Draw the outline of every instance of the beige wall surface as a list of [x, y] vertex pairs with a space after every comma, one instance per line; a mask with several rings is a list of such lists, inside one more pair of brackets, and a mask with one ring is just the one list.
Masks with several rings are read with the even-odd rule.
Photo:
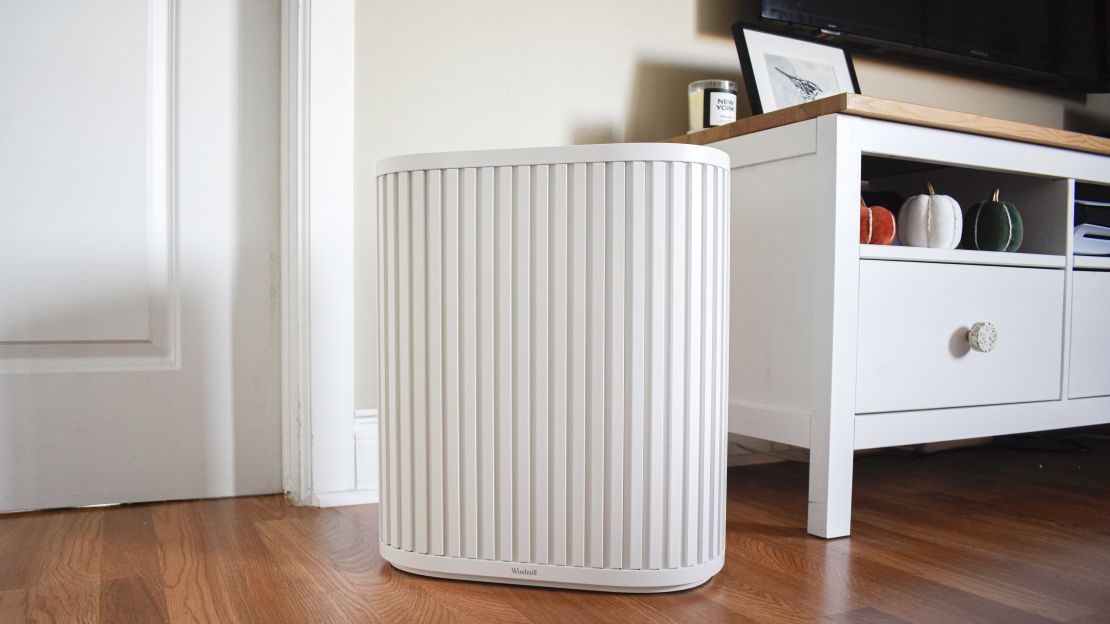
[[[377, 407], [377, 337], [376, 298], [375, 163], [382, 158], [405, 153], [663, 139], [686, 131], [686, 84], [702, 78], [727, 78], [740, 81], [739, 61], [728, 27], [735, 20], [733, 0], [524, 0], [412, 1], [359, 0], [356, 26], [356, 209], [355, 226], [356, 406]], [[1110, 115], [1110, 99], [1103, 96], [1068, 98], [992, 84], [869, 58], [854, 59], [862, 93], [1055, 127], [1084, 129]]]

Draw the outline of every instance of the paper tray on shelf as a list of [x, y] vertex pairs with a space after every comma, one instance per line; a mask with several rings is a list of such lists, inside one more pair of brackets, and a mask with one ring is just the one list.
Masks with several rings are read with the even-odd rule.
[[1077, 255], [1110, 255], [1110, 227], [1099, 226], [1092, 224], [1080, 224], [1075, 227], [1073, 253]]

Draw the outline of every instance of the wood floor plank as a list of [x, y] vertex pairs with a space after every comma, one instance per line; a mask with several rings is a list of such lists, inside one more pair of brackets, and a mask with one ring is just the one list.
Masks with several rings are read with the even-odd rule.
[[102, 547], [102, 523], [104, 511], [100, 509], [81, 509], [77, 510], [47, 512], [40, 516], [44, 529], [33, 546], [35, 554], [27, 572], [27, 607], [30, 620], [56, 622], [95, 622], [99, 621], [100, 571]]
[[33, 567], [39, 550], [31, 545], [40, 544], [50, 524], [45, 515], [22, 513], [7, 516], [0, 515], [0, 563], [0, 591], [11, 589], [25, 589], [32, 584]]
[[953, 587], [989, 600], [1009, 605], [1054, 621], [1063, 622], [1094, 614], [1094, 610], [1086, 605], [1075, 603], [1061, 596], [1045, 592], [1042, 584], [1026, 584], [1021, 577], [998, 573], [997, 559], [982, 560], [959, 548], [928, 542], [887, 530], [882, 527], [869, 525], [865, 533], [852, 541], [852, 554], [856, 558], [904, 570], [917, 577]]
[[[1067, 586], [1058, 588], [1061, 592], [1074, 593], [1069, 587], [1078, 586], [1079, 593], [1085, 594], [1084, 587], [1110, 587], [1110, 572], [1106, 560], [1108, 553], [1090, 549], [1090, 540], [1082, 534], [1063, 551], [1037, 539], [1040, 534], [1032, 523], [1017, 531], [999, 526], [1000, 518], [989, 524], [963, 514], [946, 513], [932, 509], [918, 509], [912, 518], [909, 510], [902, 506], [892, 507], [873, 497], [862, 514], [864, 523], [882, 526], [894, 532], [918, 537], [938, 546], [952, 545], [979, 559], [993, 562], [999, 570], [1012, 574], [1031, 573], [1028, 582], [1051, 588], [1063, 578], [1068, 578]], [[1110, 597], [1105, 591], [1089, 595], [1088, 602], [1095, 601], [1100, 609]]]
[[159, 559], [168, 616], [173, 622], [238, 622], [235, 611], [227, 601], [227, 597], [218, 577], [212, 573], [217, 569], [207, 556], [207, 541], [211, 538], [203, 533], [192, 518], [191, 502], [174, 502], [151, 507], [158, 545]]
[[27, 592], [27, 602], [28, 622], [49, 622], [83, 624], [93, 624], [100, 621], [100, 581], [83, 581], [63, 582], [51, 581], [37, 584]]
[[[445, 610], [459, 622], [501, 622], [520, 623], [533, 621], [515, 608], [507, 597], [506, 588], [495, 584], [478, 584], [445, 579], [422, 578], [417, 581], [430, 598], [443, 604]], [[337, 508], [339, 515], [346, 519], [348, 530], [359, 532], [358, 541], [368, 540], [366, 547], [373, 556], [367, 560], [372, 574], [398, 573], [401, 579], [411, 575], [395, 572], [378, 554], [376, 539], [378, 532], [378, 513], [374, 505], [371, 513], [366, 513], [366, 508], [359, 506]], [[325, 532], [343, 543], [342, 536], [330, 531]]]
[[0, 624], [13, 624], [21, 622], [25, 622], [29, 620], [29, 611], [27, 599], [27, 591], [23, 589], [10, 589], [8, 590], [0, 590]]
[[155, 533], [151, 505], [123, 505], [103, 515], [100, 578], [105, 580], [138, 577], [159, 581], [158, 588], [161, 593], [161, 569], [158, 552], [158, 540]]
[[[911, 566], [889, 565], [866, 565], [867, 558], [861, 556], [861, 526], [866, 520], [866, 514], [858, 510], [855, 519], [856, 532], [854, 538], [828, 542], [813, 540], [796, 541], [793, 537], [799, 534], [798, 527], [764, 525], [732, 526], [735, 521], [730, 521], [730, 537], [740, 535], [749, 540], [765, 539], [769, 545], [779, 548], [794, 548], [802, 563], [794, 563], [795, 569], [779, 570], [789, 577], [809, 578], [842, 584], [839, 591], [858, 596], [866, 604], [888, 605], [892, 611], [911, 621], [943, 621], [962, 604], [970, 608], [959, 621], [992, 621], [1004, 617], [1016, 617], [1019, 622], [1030, 617], [1020, 612], [1010, 614], [990, 597], [964, 595], [968, 589], [960, 584], [960, 576], [954, 574], [949, 580], [938, 576], [921, 578]], [[741, 516], [752, 520], [773, 522], [778, 513], [771, 496], [748, 497], [742, 505], [734, 498], [730, 500], [729, 517]], [[910, 560], [935, 561], [944, 557], [952, 557], [954, 553], [924, 549], [913, 553]], [[1086, 612], [1086, 608], [1062, 600], [1056, 604], [1065, 614]], [[827, 558], [832, 552], [843, 549], [845, 553], [840, 565], [830, 565]], [[879, 540], [885, 549], [895, 551], [903, 546], [892, 540]], [[921, 600], [923, 596], [938, 595], [954, 591], [949, 600]], [[749, 560], [758, 558], [767, 561], [788, 561], [781, 556], [768, 558], [752, 554], [745, 557]], [[954, 565], [967, 564], [967, 557], [956, 557]], [[827, 552], [818, 552], [808, 549], [815, 544]], [[1032, 622], [1040, 615], [1033, 612]], [[824, 569], [815, 572], [814, 565]], [[868, 494], [876, 495], [872, 489]]]
[[420, 583], [430, 597], [442, 603], [447, 611], [460, 622], [471, 622], [475, 624], [483, 622], [500, 622], [508, 624], [522, 624], [534, 622], [514, 606], [512, 598], [506, 595], [506, 589], [495, 584], [484, 584], [476, 588], [471, 582], [442, 579], [429, 579]]
[[100, 578], [100, 568], [102, 548], [102, 533], [103, 509], [81, 509], [79, 510], [49, 512], [41, 517], [46, 529], [38, 536], [39, 543], [28, 573], [31, 585], [77, 582], [98, 582]]
[[[986, 601], [977, 601], [950, 587], [915, 577], [902, 570], [881, 565], [868, 565], [852, 555], [845, 541], [793, 543], [785, 536], [766, 531], [755, 533], [746, 527], [729, 535], [743, 535], [729, 541], [729, 545], [742, 560], [766, 562], [759, 570], [767, 582], [775, 581], [778, 585], [777, 595], [789, 596], [795, 607], [806, 607], [806, 613], [819, 615], [869, 607], [875, 607], [912, 621], [937, 622], [952, 619], [962, 622], [991, 622], [998, 612], [1011, 616], [1007, 607]], [[1018, 613], [1018, 621], [1024, 621], [1025, 615]]]
[[377, 505], [322, 509], [292, 506], [279, 495], [0, 515], [0, 623], [34, 621], [77, 622], [493, 622], [574, 624], [590, 622], [688, 624], [707, 622], [766, 623], [1073, 623], [1110, 622], [1110, 444], [1084, 440], [1082, 445], [1022, 438], [1011, 444], [913, 458], [893, 452], [857, 458], [852, 538], [825, 541], [805, 534], [808, 466], [797, 462], [732, 469], [728, 480], [726, 561], [721, 573], [699, 588], [663, 595], [610, 594], [433, 579], [396, 570], [380, 557]]
[[[188, 522], [196, 526], [204, 541], [204, 573], [215, 578], [223, 596], [223, 601], [235, 612], [237, 621], [299, 622], [311, 620], [321, 612], [276, 566], [257, 531], [257, 519], [282, 517], [280, 499], [273, 497], [247, 498], [214, 500], [203, 506], [193, 505], [188, 508]], [[263, 508], [261, 501], [268, 502]]]
[[108, 579], [101, 583], [99, 601], [100, 610], [98, 621], [103, 622], [112, 622], [122, 624], [155, 624], [169, 621], [166, 609], [165, 598], [160, 582], [155, 586], [150, 577], [139, 577], [121, 578], [117, 577]]
[[1070, 621], [1068, 624], [1107, 624], [1110, 620], [1110, 612], [1104, 612]]
[[862, 608], [825, 617], [823, 621], [838, 624], [895, 624], [908, 623], [905, 620], [871, 607]]
[[[307, 585], [315, 595], [324, 596], [340, 611], [358, 620], [374, 622], [387, 622], [419, 619], [430, 622], [452, 622], [457, 621], [440, 604], [432, 600], [419, 587], [418, 581], [389, 567], [379, 559], [376, 564], [369, 561], [378, 558], [376, 544], [364, 544], [358, 553], [342, 545], [336, 545], [347, 552], [337, 554], [318, 538], [322, 536], [300, 520], [295, 518], [258, 523], [260, 531], [278, 565], [297, 582]], [[357, 562], [358, 557], [366, 558], [366, 563]], [[356, 543], [362, 540], [356, 536]]]

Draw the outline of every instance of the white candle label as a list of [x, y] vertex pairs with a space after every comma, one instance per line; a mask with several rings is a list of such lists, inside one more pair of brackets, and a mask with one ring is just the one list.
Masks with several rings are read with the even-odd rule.
[[736, 121], [736, 112], [737, 98], [736, 94], [724, 91], [706, 90], [705, 95], [705, 118], [707, 127], [719, 126]]

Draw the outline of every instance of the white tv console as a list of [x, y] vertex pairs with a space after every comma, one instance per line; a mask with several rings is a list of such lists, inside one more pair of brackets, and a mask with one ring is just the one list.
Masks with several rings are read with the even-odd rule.
[[[730, 154], [732, 164], [730, 404], [729, 432], [810, 448], [809, 533], [828, 538], [849, 535], [854, 450], [1052, 429], [1110, 422], [1110, 258], [1072, 256], [1073, 202], [1077, 191], [1110, 194], [1110, 140], [857, 95], [840, 95], [674, 140], [714, 145]], [[859, 245], [858, 225], [861, 179], [873, 190], [891, 190], [907, 196], [924, 192], [926, 180], [967, 207], [1002, 188], [1002, 198], [1016, 203], [1025, 223], [1025, 242], [1018, 254]], [[970, 325], [987, 320], [998, 328], [997, 348], [987, 353], [969, 350], [966, 337]]]

